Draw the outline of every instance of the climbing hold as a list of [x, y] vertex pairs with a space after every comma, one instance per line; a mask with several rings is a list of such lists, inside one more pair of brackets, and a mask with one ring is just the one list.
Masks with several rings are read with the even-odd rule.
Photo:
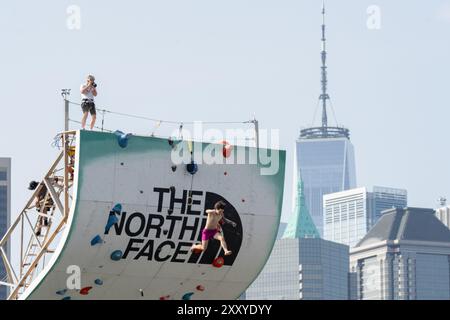
[[194, 175], [198, 170], [198, 166], [192, 159], [191, 163], [187, 164], [186, 168], [188, 172], [192, 175]]
[[122, 208], [121, 204], [117, 204], [113, 207], [112, 211], [114, 211], [116, 213], [120, 214], [122, 210]]
[[133, 135], [129, 133], [127, 134], [123, 133], [122, 131], [117, 130], [113, 133], [117, 136], [118, 140], [118, 142], [119, 146], [123, 148], [127, 147], [128, 143], [128, 140], [130, 136], [132, 136]]
[[99, 266], [97, 267], [99, 268], [103, 268], [103, 265]]
[[224, 175], [227, 175], [227, 172], [224, 172]]
[[99, 285], [103, 285], [103, 281], [100, 279], [96, 279], [94, 282], [95, 284], [101, 286]]
[[201, 275], [205, 275], [207, 273], [203, 272], [202, 271]]
[[112, 226], [118, 222], [118, 219], [114, 212], [115, 211], [111, 211], [109, 215], [107, 223], [105, 227], [105, 234], [107, 234]]
[[169, 145], [173, 147], [174, 142], [171, 137], [170, 139], [169, 137], [168, 141]]
[[67, 291], [67, 289], [63, 289], [55, 292], [57, 293], [55, 294], [60, 295], [65, 295], [65, 294]]
[[170, 209], [168, 209], [168, 213], [170, 216], [173, 212], [173, 209], [168, 208]]
[[194, 294], [193, 292], [189, 292], [185, 294], [184, 294], [182, 298], [182, 300], [190, 300], [193, 294]]
[[140, 190], [140, 193], [143, 194], [143, 190]]
[[121, 250], [116, 250], [110, 255], [112, 256], [110, 256], [112, 260], [117, 261], [121, 259], [123, 254]]
[[222, 153], [223, 157], [227, 158], [231, 155], [232, 147], [228, 142], [224, 140], [220, 143], [223, 144]]
[[170, 297], [170, 295], [165, 295], [167, 296], [162, 296], [158, 299], [161, 300], [168, 300]]
[[144, 294], [143, 289], [139, 289], [141, 297], [144, 297]]
[[169, 230], [163, 230], [163, 234], [166, 235], [167, 235], [168, 231]]
[[122, 166], [125, 164], [122, 162], [119, 164]]
[[202, 285], [199, 285], [195, 288], [199, 291], [204, 291], [205, 289], [206, 288]]
[[91, 241], [91, 246], [93, 246], [100, 243], [103, 243], [103, 241], [100, 236], [101, 235], [96, 235]]
[[112, 226], [118, 222], [118, 218], [117, 218], [116, 214], [120, 215], [122, 210], [122, 208], [121, 204], [116, 204], [112, 209], [109, 214], [108, 220], [106, 225], [105, 228], [105, 234], [107, 234]]
[[90, 286], [82, 288], [79, 292], [81, 295], [88, 295], [90, 290], [93, 288]]
[[188, 197], [187, 201], [188, 205], [191, 205], [192, 203], [192, 197]]
[[71, 297], [69, 296], [65, 296], [67, 297], [64, 297], [60, 300], [71, 300]]
[[218, 257], [214, 259], [212, 265], [217, 268], [219, 268], [223, 266], [224, 264], [224, 258], [222, 257]]
[[171, 169], [174, 173], [177, 169], [177, 166], [176, 165], [172, 165], [171, 168]]
[[242, 202], [245, 202], [245, 199], [241, 199]]

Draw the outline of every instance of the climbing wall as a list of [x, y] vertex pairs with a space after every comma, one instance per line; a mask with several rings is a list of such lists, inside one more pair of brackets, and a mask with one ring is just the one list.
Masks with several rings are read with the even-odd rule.
[[[261, 175], [262, 164], [215, 164], [209, 165], [198, 162], [174, 165], [170, 155], [188, 144], [190, 150], [208, 147], [204, 144], [189, 144], [185, 141], [175, 141], [151, 137], [128, 136], [119, 132], [115, 134], [79, 131], [77, 137], [74, 190], [74, 198], [68, 222], [55, 253], [45, 269], [20, 298], [25, 299], [157, 299], [161, 300], [232, 299], [239, 297], [258, 275], [267, 260], [275, 240], [282, 208], [285, 162], [285, 151], [279, 151], [279, 171], [273, 175]], [[191, 245], [201, 241], [201, 232], [206, 220], [205, 210], [211, 208], [218, 199], [226, 202], [225, 217], [237, 224], [223, 224], [222, 228], [225, 239], [232, 254], [226, 257], [217, 240], [211, 240], [205, 252], [190, 252]], [[230, 159], [239, 152], [249, 152], [251, 148], [226, 145], [221, 156]], [[79, 288], [73, 288], [73, 273], [78, 267], [81, 273]]]

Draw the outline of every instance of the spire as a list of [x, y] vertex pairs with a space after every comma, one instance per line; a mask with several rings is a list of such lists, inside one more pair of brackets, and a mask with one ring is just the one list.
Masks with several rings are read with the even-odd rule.
[[327, 73], [326, 58], [327, 54], [326, 49], [325, 26], [325, 3], [323, 0], [322, 9], [322, 40], [321, 38], [322, 43], [321, 60], [322, 60], [321, 73], [321, 86], [322, 92], [319, 98], [322, 102], [322, 127], [328, 127], [327, 120], [327, 112], [326, 108], [327, 100], [329, 99], [329, 95], [327, 93]]
[[303, 182], [299, 177], [297, 185], [297, 190], [296, 203], [294, 211], [289, 221], [285, 231], [282, 237], [283, 239], [288, 238], [320, 238], [320, 235], [313, 221], [305, 204], [305, 199], [303, 191]]

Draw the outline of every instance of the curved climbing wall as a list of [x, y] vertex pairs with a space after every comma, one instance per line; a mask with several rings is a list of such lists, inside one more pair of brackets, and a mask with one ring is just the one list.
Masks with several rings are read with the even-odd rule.
[[[235, 299], [251, 284], [263, 267], [273, 247], [280, 219], [283, 195], [285, 160], [285, 151], [279, 151], [279, 168], [275, 175], [261, 175], [262, 164], [208, 164], [197, 163], [173, 165], [171, 154], [183, 148], [188, 142], [149, 137], [130, 136], [119, 132], [115, 134], [81, 131], [77, 135], [76, 161], [73, 200], [69, 220], [54, 255], [44, 271], [36, 278], [21, 299], [157, 299], [164, 300], [177, 299]], [[218, 240], [210, 240], [205, 252], [190, 252], [192, 244], [200, 242], [202, 230], [206, 221], [205, 210], [211, 208], [219, 200], [226, 202], [225, 217], [237, 224], [222, 224], [222, 230], [231, 255], [225, 256]], [[218, 155], [227, 159], [240, 152], [249, 152], [252, 148], [232, 146], [225, 142], [223, 152]], [[205, 152], [207, 144], [197, 144]], [[189, 144], [191, 151], [198, 146]], [[77, 283], [78, 270], [81, 274]]]

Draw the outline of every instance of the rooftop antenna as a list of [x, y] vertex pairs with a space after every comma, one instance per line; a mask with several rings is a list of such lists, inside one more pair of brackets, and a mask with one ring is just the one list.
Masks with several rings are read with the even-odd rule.
[[322, 7], [322, 45], [321, 58], [322, 62], [321, 71], [321, 76], [322, 92], [319, 97], [322, 102], [322, 127], [325, 128], [328, 126], [327, 119], [327, 109], [326, 111], [327, 102], [330, 98], [327, 92], [327, 73], [326, 58], [327, 54], [326, 50], [326, 46], [325, 29], [326, 29], [325, 22], [325, 3], [323, 0]]

